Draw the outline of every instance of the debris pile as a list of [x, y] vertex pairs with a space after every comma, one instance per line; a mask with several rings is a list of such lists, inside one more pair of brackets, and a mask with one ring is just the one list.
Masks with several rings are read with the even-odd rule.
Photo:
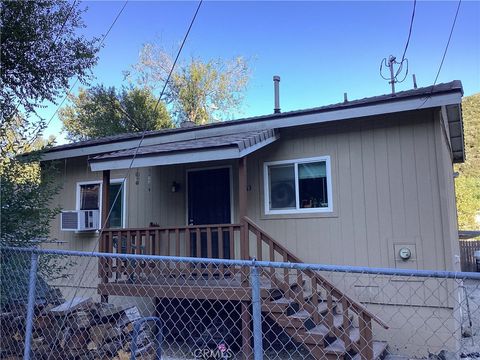
[[[130, 359], [131, 344], [135, 321], [141, 318], [140, 313], [136, 306], [124, 307], [117, 307], [111, 304], [93, 302], [91, 298], [76, 297], [57, 306], [52, 304], [48, 305], [37, 306], [35, 310], [31, 347], [33, 359], [114, 359], [123, 360]], [[12, 308], [7, 312], [0, 314], [0, 358], [14, 360], [23, 358], [26, 316], [24, 307], [17, 309]], [[144, 322], [137, 336], [136, 356], [142, 355], [146, 358], [153, 358], [154, 350], [153, 336]]]

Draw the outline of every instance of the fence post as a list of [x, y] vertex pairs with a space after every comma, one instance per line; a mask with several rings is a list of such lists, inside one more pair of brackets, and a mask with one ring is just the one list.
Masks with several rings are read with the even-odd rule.
[[29, 276], [28, 299], [27, 312], [26, 325], [25, 336], [24, 359], [29, 360], [30, 358], [32, 333], [34, 312], [35, 300], [36, 279], [37, 275], [38, 261], [38, 254], [34, 251], [32, 251], [31, 256], [31, 262]]
[[254, 259], [252, 263], [251, 273], [252, 299], [252, 308], [254, 347], [254, 360], [263, 360], [263, 349], [262, 322], [261, 305], [260, 282], [260, 278], [259, 269]]

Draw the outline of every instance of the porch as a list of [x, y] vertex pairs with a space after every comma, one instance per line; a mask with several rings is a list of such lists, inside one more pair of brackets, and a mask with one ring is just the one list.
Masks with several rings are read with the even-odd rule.
[[[242, 352], [250, 359], [251, 317], [250, 309], [252, 297], [249, 268], [222, 264], [181, 262], [176, 257], [196, 257], [222, 259], [256, 259], [265, 261], [302, 262], [297, 257], [272, 238], [250, 219], [245, 216], [239, 224], [198, 225], [179, 227], [153, 227], [133, 229], [106, 229], [101, 240], [101, 251], [120, 254], [159, 255], [171, 257], [171, 261], [136, 261], [107, 258], [99, 260], [99, 279], [98, 292], [106, 302], [109, 296], [128, 296], [175, 300], [225, 302], [238, 305], [241, 309], [241, 321]], [[372, 327], [374, 322], [385, 328], [389, 328], [384, 322], [332, 284], [328, 279], [313, 271], [289, 269], [276, 269], [272, 267], [261, 269], [260, 288], [263, 315], [282, 329], [297, 343], [302, 344], [315, 359], [336, 359], [347, 354], [357, 354], [359, 359], [375, 359], [380, 357], [386, 348], [386, 343], [374, 341]]]
[[[187, 172], [184, 185], [186, 201], [176, 201], [175, 206], [183, 207], [183, 225], [164, 226], [153, 221], [150, 226], [129, 228], [109, 228], [109, 208], [102, 207], [102, 224], [106, 225], [100, 240], [100, 251], [119, 254], [158, 255], [171, 257], [171, 261], [134, 261], [117, 258], [100, 258], [98, 269], [99, 282], [98, 291], [104, 302], [110, 296], [148, 297], [157, 299], [186, 300], [224, 301], [237, 304], [241, 307], [240, 321], [243, 352], [250, 359], [251, 317], [250, 311], [251, 301], [250, 271], [248, 267], [211, 263], [189, 263], [177, 261], [176, 257], [246, 260], [255, 259], [261, 261], [300, 263], [300, 259], [270, 236], [247, 216], [247, 156], [244, 151], [252, 152], [276, 139], [274, 131], [267, 131], [246, 144], [245, 135], [239, 134], [242, 146], [235, 142], [236, 152], [232, 158], [228, 157], [223, 149], [202, 160], [216, 160], [214, 164], [202, 162], [203, 168], [196, 164], [197, 172]], [[297, 343], [302, 344], [315, 359], [334, 359], [351, 353], [362, 359], [375, 359], [382, 355], [386, 344], [373, 341], [372, 320], [387, 329], [387, 325], [317, 272], [291, 269], [276, 269], [272, 267], [261, 271], [260, 289], [263, 315], [279, 327]], [[157, 146], [155, 159], [148, 157], [148, 165], [156, 166], [189, 163], [207, 150], [198, 148], [174, 155], [164, 155]], [[112, 161], [106, 156], [101, 156], [95, 164], [97, 170], [103, 170], [102, 203], [109, 204], [110, 170], [118, 166], [118, 153]], [[134, 158], [124, 163], [130, 163], [137, 167], [146, 166], [146, 159], [141, 158], [139, 162]], [[217, 166], [219, 161], [239, 161], [235, 166]], [[165, 144], [165, 152], [179, 146]], [[234, 197], [233, 180], [235, 176], [237, 189]], [[216, 170], [228, 168], [228, 172]]]

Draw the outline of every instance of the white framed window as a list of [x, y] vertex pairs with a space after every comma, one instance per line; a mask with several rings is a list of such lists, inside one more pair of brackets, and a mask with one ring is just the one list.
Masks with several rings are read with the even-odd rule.
[[301, 213], [332, 212], [333, 207], [333, 203], [330, 160], [329, 156], [269, 162], [264, 163], [264, 192], [265, 214], [286, 214]]
[[[111, 179], [110, 184], [109, 209], [112, 208], [109, 219], [111, 228], [122, 228], [126, 226], [126, 179], [123, 188], [122, 183], [125, 179]], [[102, 181], [87, 181], [85, 182], [78, 182], [76, 189], [76, 210], [99, 210], [100, 215], [102, 212]], [[100, 227], [102, 226], [100, 218]], [[117, 200], [114, 205], [115, 198]]]

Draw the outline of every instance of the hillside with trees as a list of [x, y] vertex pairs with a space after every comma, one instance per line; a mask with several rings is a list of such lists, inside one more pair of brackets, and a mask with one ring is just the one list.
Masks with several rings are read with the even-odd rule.
[[458, 214], [458, 221], [459, 229], [466, 230], [480, 230], [480, 131], [480, 93], [478, 93], [464, 98], [462, 104], [462, 109], [464, 125], [464, 135], [466, 158], [465, 162], [455, 166], [455, 171], [459, 171], [459, 177], [455, 180]]

